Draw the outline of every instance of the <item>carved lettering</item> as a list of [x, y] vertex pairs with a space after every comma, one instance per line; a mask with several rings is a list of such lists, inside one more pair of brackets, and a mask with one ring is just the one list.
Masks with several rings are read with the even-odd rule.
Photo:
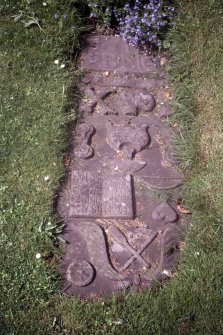
[[82, 54], [81, 61], [81, 66], [86, 69], [96, 70], [101, 71], [109, 70], [110, 71], [125, 72], [142, 73], [150, 72], [155, 70], [155, 65], [149, 57], [140, 52], [135, 48], [127, 43], [123, 41], [121, 37], [114, 36], [110, 36], [109, 39], [105, 36], [92, 36], [87, 38], [87, 42], [90, 47], [85, 49]]
[[94, 173], [79, 171], [73, 171], [72, 176], [72, 188], [71, 203], [70, 216], [77, 217], [81, 217], [96, 218], [100, 217], [107, 218], [126, 218], [133, 219], [132, 193], [131, 179], [130, 175], [125, 175], [117, 173], [116, 174], [108, 173]]

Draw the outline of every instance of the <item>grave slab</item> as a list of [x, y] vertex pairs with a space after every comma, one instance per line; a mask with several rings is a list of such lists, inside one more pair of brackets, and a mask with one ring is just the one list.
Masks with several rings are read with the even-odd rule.
[[185, 220], [177, 208], [177, 201], [183, 179], [183, 175], [177, 167], [172, 140], [177, 130], [165, 122], [171, 111], [169, 105], [170, 92], [164, 74], [159, 66], [158, 55], [146, 54], [117, 36], [91, 35], [86, 36], [79, 63], [85, 74], [80, 83], [81, 98], [79, 102], [79, 116], [74, 134], [74, 143], [68, 168], [69, 172], [66, 184], [58, 196], [58, 212], [66, 224], [61, 237], [66, 241], [63, 258], [60, 267], [60, 273], [62, 278], [61, 289], [67, 294], [86, 298], [112, 294], [119, 290], [148, 287], [154, 282], [158, 283], [170, 277], [176, 263], [179, 247], [179, 242], [186, 225]]

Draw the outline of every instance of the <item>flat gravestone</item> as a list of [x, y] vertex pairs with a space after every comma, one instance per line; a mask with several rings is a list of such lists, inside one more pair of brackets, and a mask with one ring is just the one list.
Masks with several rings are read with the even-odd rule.
[[73, 171], [71, 185], [72, 184], [70, 210], [70, 217], [97, 218], [116, 218], [133, 219], [133, 204], [132, 195], [131, 176], [117, 173], [92, 173], [88, 171]]
[[131, 287], [150, 287], [153, 282], [159, 282], [171, 276], [179, 249], [179, 243], [185, 221], [177, 209], [177, 200], [180, 195], [177, 188], [182, 182], [183, 175], [177, 168], [171, 139], [176, 131], [161, 120], [170, 114], [168, 101], [169, 93], [165, 88], [165, 77], [155, 58], [126, 43], [122, 38], [115, 36], [87, 35], [80, 59], [80, 65], [85, 71], [80, 87], [82, 98], [79, 102], [79, 117], [75, 131], [74, 147], [69, 166], [70, 173], [67, 184], [58, 200], [58, 212], [66, 222], [62, 237], [67, 243], [60, 270], [62, 280], [63, 292], [85, 298], [108, 294]]
[[123, 40], [121, 37], [115, 36], [89, 36], [86, 40], [86, 44], [83, 50], [81, 57], [81, 67], [88, 70], [105, 71], [128, 72], [136, 73], [140, 73], [144, 74], [156, 70], [156, 66], [149, 57], [142, 53], [137, 49]]

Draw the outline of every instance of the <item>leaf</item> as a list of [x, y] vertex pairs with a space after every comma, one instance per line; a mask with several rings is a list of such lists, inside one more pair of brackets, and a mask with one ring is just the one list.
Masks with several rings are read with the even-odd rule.
[[172, 278], [176, 276], [176, 273], [172, 273], [171, 271], [164, 269], [162, 272], [163, 274], [170, 278]]
[[33, 25], [38, 25], [38, 21], [35, 19], [31, 19], [27, 21], [24, 21], [24, 25], [27, 29], [28, 28]]
[[170, 90], [166, 89], [165, 90], [164, 94], [167, 99], [170, 99], [168, 98], [172, 95], [171, 94]]
[[160, 60], [160, 64], [162, 67], [165, 63], [166, 65], [167, 59], [165, 57], [161, 57]]
[[187, 244], [183, 241], [180, 241], [179, 246], [179, 250], [183, 251], [185, 249], [186, 245]]
[[182, 207], [179, 205], [178, 204], [177, 209], [178, 211], [183, 214], [191, 214], [192, 213], [189, 209]]
[[14, 20], [16, 22], [18, 22], [21, 18], [23, 16], [23, 12], [21, 10], [20, 13], [15, 15], [11, 16]]

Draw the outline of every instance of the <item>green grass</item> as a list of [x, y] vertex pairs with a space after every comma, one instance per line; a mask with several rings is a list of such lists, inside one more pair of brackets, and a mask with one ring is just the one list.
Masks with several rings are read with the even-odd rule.
[[[68, 141], [68, 126], [75, 121], [75, 97], [78, 93], [75, 87], [79, 74], [71, 61], [79, 46], [80, 30], [85, 27], [78, 14], [70, 9], [68, 1], [58, 2], [48, 1], [47, 7], [41, 6], [42, 2], [4, 1], [0, 5], [2, 16], [0, 24], [1, 90], [0, 104], [1, 170], [1, 182], [0, 247], [1, 251], [0, 294], [0, 334], [4, 334], [107, 335], [198, 334], [202, 335], [223, 334], [223, 233], [222, 224], [223, 174], [222, 169], [223, 152], [222, 139], [223, 115], [222, 111], [223, 95], [223, 38], [223, 6], [220, 0], [179, 1], [177, 26], [169, 35], [173, 55], [169, 72], [174, 84], [174, 107], [176, 111], [174, 119], [180, 133], [177, 142], [177, 148], [187, 180], [184, 187], [184, 204], [192, 210], [193, 216], [188, 225], [188, 231], [176, 277], [162, 287], [142, 292], [88, 302], [66, 296], [59, 293], [56, 266], [60, 257], [60, 250], [52, 233], [60, 229], [60, 223], [54, 212], [53, 201], [60, 180], [64, 175], [63, 155]], [[35, 12], [42, 30], [37, 25], [26, 29], [21, 21], [16, 22], [9, 16], [17, 14], [19, 9], [23, 10], [25, 20]], [[57, 11], [68, 14], [68, 19], [55, 20], [53, 16]], [[67, 90], [71, 83], [73, 90], [71, 99]], [[76, 26], [74, 31], [69, 29], [74, 21]], [[62, 63], [67, 64], [65, 69], [59, 68]], [[35, 258], [38, 253], [43, 256], [39, 259]], [[59, 58], [59, 66], [53, 62]]]

